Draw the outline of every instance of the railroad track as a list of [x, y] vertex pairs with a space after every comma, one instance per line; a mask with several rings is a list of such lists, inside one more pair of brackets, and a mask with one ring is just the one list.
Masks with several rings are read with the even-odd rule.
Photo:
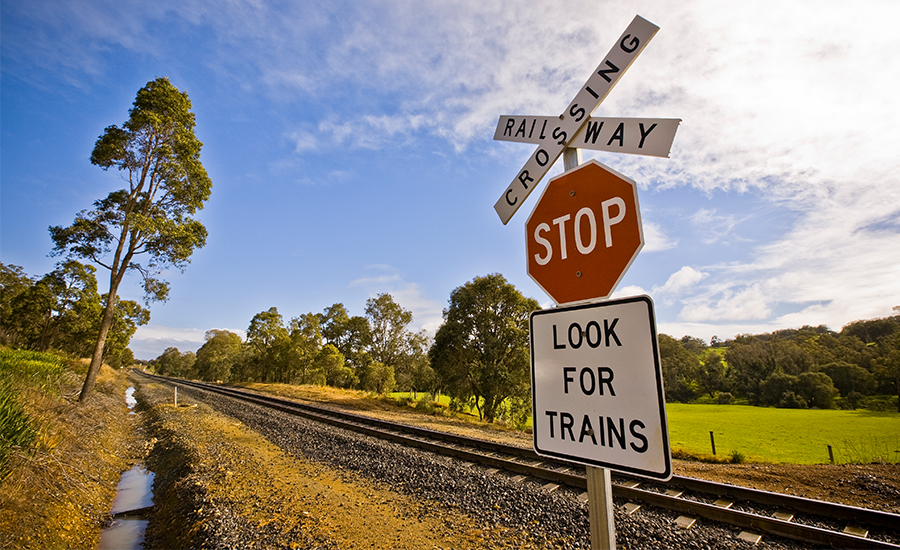
[[[688, 527], [699, 518], [743, 528], [742, 537], [752, 540], [764, 535], [777, 536], [822, 547], [900, 550], [900, 515], [674, 475], [668, 483], [615, 475], [613, 487], [614, 497], [626, 500], [625, 512], [634, 513], [642, 506], [652, 506], [680, 513], [678, 523]], [[168, 383], [215, 393], [401, 444], [448, 456], [507, 473], [521, 480], [531, 478], [540, 481], [547, 492], [563, 486], [586, 490], [586, 479], [583, 467], [540, 457], [531, 449], [477, 439], [401, 424], [228, 387], [158, 376], [136, 371], [143, 375]]]

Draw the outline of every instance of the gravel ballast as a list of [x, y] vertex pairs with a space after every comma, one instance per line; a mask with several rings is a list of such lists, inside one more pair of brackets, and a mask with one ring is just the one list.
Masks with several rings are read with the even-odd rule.
[[[526, 532], [534, 547], [589, 548], [588, 507], [577, 499], [579, 491], [563, 489], [550, 493], [543, 492], [540, 483], [532, 481], [517, 482], [504, 474], [491, 474], [485, 468], [392, 443], [211, 393], [182, 388], [183, 394], [208, 404], [260, 433], [286, 453], [385, 484], [397, 492], [464, 512], [489, 529], [505, 526]], [[616, 540], [619, 548], [804, 548], [808, 546], [766, 537], [757, 545], [738, 539], [740, 529], [700, 520], [689, 530], [674, 525], [678, 514], [662, 510], [645, 508], [630, 516], [624, 512], [624, 502], [615, 499]]]

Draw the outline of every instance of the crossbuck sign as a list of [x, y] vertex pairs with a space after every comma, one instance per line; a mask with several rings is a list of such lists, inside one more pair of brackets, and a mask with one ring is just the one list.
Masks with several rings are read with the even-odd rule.
[[[546, 117], [520, 117], [522, 121], [513, 121], [511, 126], [498, 127], [498, 133], [510, 132], [504, 137], [523, 137], [527, 129], [530, 139], [535, 139], [535, 131], [540, 128], [538, 135], [549, 139], [537, 138], [540, 144], [496, 203], [494, 207], [504, 225], [507, 223], [544, 176], [566, 147], [584, 147], [584, 144], [577, 144], [576, 140], [590, 120], [594, 120], [597, 134], [602, 130], [596, 126], [601, 122], [590, 116], [660, 28], [637, 15], [623, 34], [577, 94], [568, 107], [558, 118]], [[654, 121], [659, 128], [659, 121], [647, 120], [632, 120], [640, 135], [635, 138], [639, 143], [648, 140]], [[608, 124], [604, 122], [600, 125], [612, 130], [610, 144], [618, 140], [624, 144], [625, 120]], [[510, 117], [502, 117], [500, 125], [507, 124]], [[619, 127], [621, 121], [621, 136], [613, 136]]]

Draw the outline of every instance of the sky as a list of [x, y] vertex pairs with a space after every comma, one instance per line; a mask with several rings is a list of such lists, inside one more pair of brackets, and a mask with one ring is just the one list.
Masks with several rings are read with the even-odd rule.
[[[889, 316], [900, 303], [900, 92], [900, 4], [894, 0], [717, 2], [711, 1], [359, 1], [167, 0], [136, 2], [125, 0], [2, 0], [0, 9], [0, 261], [38, 277], [54, 269], [48, 226], [71, 224], [76, 214], [123, 185], [120, 175], [89, 164], [90, 151], [106, 126], [123, 124], [139, 88], [163, 75], [191, 98], [203, 163], [213, 183], [212, 197], [198, 216], [210, 235], [183, 272], [169, 270], [170, 300], [151, 304], [151, 321], [137, 331], [130, 346], [138, 359], [152, 359], [170, 347], [197, 350], [210, 328], [244, 332], [255, 314], [275, 306], [286, 320], [342, 302], [352, 315], [363, 315], [367, 299], [386, 291], [414, 315], [411, 329], [437, 330], [452, 290], [479, 276], [497, 273], [547, 308], [554, 303], [527, 274], [524, 223], [548, 179], [563, 172], [561, 158], [508, 225], [503, 225], [492, 207], [537, 146], [492, 140], [499, 116], [561, 114], [637, 14], [661, 28], [593, 115], [682, 119], [668, 158], [584, 151], [584, 160], [595, 159], [638, 182], [645, 244], [613, 296], [648, 294], [653, 298], [660, 333], [723, 340], [739, 335], [824, 323], [835, 331], [855, 320]], [[142, 299], [140, 283], [132, 276], [118, 290], [123, 299]], [[109, 283], [103, 269], [97, 271], [101, 293]]]

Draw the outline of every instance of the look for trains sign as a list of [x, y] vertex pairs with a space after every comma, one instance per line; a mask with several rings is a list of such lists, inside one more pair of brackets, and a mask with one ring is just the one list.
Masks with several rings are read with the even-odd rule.
[[646, 295], [591, 304], [535, 311], [529, 318], [532, 360], [533, 434], [535, 452], [541, 455], [663, 480], [669, 479], [672, 474], [662, 379], [652, 301]]

